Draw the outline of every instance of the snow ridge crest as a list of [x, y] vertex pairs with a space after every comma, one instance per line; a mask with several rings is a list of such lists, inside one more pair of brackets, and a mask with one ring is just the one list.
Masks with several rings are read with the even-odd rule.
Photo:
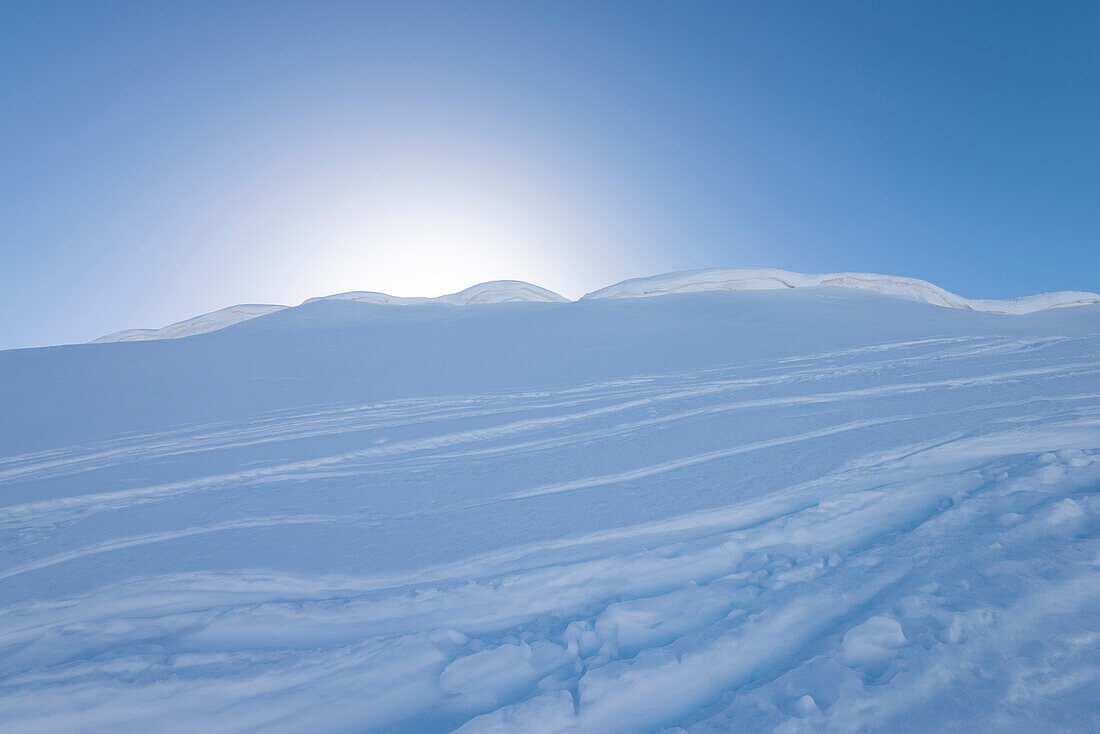
[[[908, 277], [852, 272], [807, 274], [771, 268], [715, 269], [683, 271], [625, 280], [587, 294], [580, 301], [605, 299], [636, 298], [709, 291], [770, 290], [827, 286], [870, 291], [944, 307], [1005, 314], [1025, 314], [1048, 309], [1100, 303], [1100, 294], [1075, 291], [1053, 292], [1011, 299], [971, 299], [955, 294], [926, 281]], [[355, 291], [307, 299], [302, 305], [331, 300], [350, 301], [396, 306], [435, 304], [459, 307], [480, 304], [520, 302], [568, 303], [569, 299], [547, 289], [522, 281], [500, 280], [477, 284], [459, 292], [436, 297], [404, 297], [369, 291]], [[221, 309], [157, 329], [128, 329], [95, 339], [92, 343], [169, 339], [206, 333], [287, 308], [281, 305], [245, 304]]]
[[684, 271], [626, 280], [585, 295], [581, 300], [646, 297], [692, 292], [726, 290], [777, 290], [802, 287], [829, 286], [872, 291], [888, 295], [904, 297], [938, 306], [995, 313], [1024, 314], [1046, 309], [1100, 303], [1100, 294], [1074, 291], [1063, 291], [1009, 299], [972, 299], [957, 295], [926, 281], [908, 277], [852, 272], [809, 274], [769, 268], [709, 269]]

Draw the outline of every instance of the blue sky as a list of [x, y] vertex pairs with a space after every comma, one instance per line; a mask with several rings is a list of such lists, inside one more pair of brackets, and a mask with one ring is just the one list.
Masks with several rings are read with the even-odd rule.
[[398, 3], [68, 3], [10, 0], [0, 7], [0, 348], [82, 341], [126, 327], [154, 327], [235, 303], [296, 303], [308, 297], [355, 289], [433, 296], [495, 277], [529, 280], [573, 297], [620, 279], [686, 268], [772, 266], [807, 272], [854, 270], [917, 276], [970, 297], [1007, 297], [1051, 290], [1100, 290], [1100, 4], [1090, 2]]

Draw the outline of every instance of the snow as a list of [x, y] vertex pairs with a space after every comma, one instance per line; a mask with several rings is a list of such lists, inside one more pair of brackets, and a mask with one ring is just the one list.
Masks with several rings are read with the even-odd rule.
[[[525, 282], [505, 280], [481, 283], [459, 292], [433, 298], [419, 297], [397, 297], [382, 293], [359, 291], [307, 299], [303, 304], [329, 300], [351, 301], [387, 305], [423, 305], [432, 303], [454, 306], [465, 306], [477, 304], [517, 302], [536, 302], [551, 303], [568, 301], [563, 296], [543, 288]], [[160, 329], [131, 329], [96, 338], [92, 343], [178, 338], [211, 332], [241, 322], [288, 308], [280, 305], [250, 305], [234, 306], [198, 316]]]
[[793, 288], [823, 286], [865, 290], [912, 299], [939, 306], [995, 313], [1024, 314], [1046, 309], [1100, 303], [1100, 295], [1086, 292], [1056, 292], [1003, 300], [970, 299], [951, 293], [928, 282], [912, 278], [864, 273], [805, 274], [770, 268], [751, 269], [710, 269], [686, 271], [624, 281], [585, 295], [586, 299], [643, 297], [714, 290], [780, 290]]
[[887, 616], [875, 616], [846, 632], [843, 637], [838, 658], [851, 667], [855, 668], [885, 661], [897, 657], [896, 650], [907, 643], [901, 624], [897, 619]]
[[432, 303], [459, 306], [487, 303], [526, 302], [539, 302], [560, 303], [569, 300], [558, 294], [530, 283], [519, 281], [504, 280], [481, 283], [459, 292], [432, 298], [422, 297], [397, 297], [382, 293], [359, 291], [337, 294], [329, 296], [309, 299], [303, 303], [309, 303], [326, 300], [344, 300], [387, 305], [422, 305]]
[[204, 314], [158, 329], [132, 329], [113, 333], [96, 339], [91, 343], [100, 343], [165, 339], [170, 339], [206, 333], [224, 328], [254, 318], [287, 308], [280, 305], [252, 304], [240, 304]]
[[1100, 721], [1100, 305], [1050, 309], [1011, 316], [933, 305], [894, 294], [824, 285], [777, 289], [687, 290], [669, 298], [587, 298], [577, 302], [515, 303], [493, 288], [491, 308], [453, 308], [451, 303], [389, 304], [331, 297], [288, 308], [191, 338], [0, 351], [0, 718], [7, 732], [589, 732], [870, 731], [1097, 731]]
[[[1100, 294], [1080, 292], [1056, 292], [1004, 300], [969, 299], [953, 294], [927, 282], [910, 278], [861, 273], [840, 273], [809, 275], [774, 269], [712, 269], [681, 272], [624, 281], [585, 295], [585, 299], [641, 297], [714, 290], [779, 290], [800, 287], [828, 286], [865, 290], [912, 299], [940, 306], [996, 313], [1025, 314], [1047, 309], [1100, 303]], [[308, 299], [301, 305], [334, 300], [397, 306], [436, 304], [454, 306], [516, 302], [565, 303], [568, 299], [550, 290], [522, 281], [503, 280], [481, 283], [456, 293], [435, 297], [400, 297], [377, 292], [355, 291]], [[276, 305], [238, 305], [192, 318], [160, 329], [133, 329], [114, 333], [96, 339], [92, 343], [177, 338], [206, 333], [287, 308]]]

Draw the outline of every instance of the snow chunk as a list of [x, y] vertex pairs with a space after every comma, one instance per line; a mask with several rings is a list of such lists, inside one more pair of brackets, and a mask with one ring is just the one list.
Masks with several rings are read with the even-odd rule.
[[1086, 529], [1088, 521], [1088, 515], [1079, 503], [1068, 497], [1058, 502], [1041, 514], [1041, 519], [1049, 526], [1068, 535], [1082, 535]]
[[844, 635], [840, 655], [841, 660], [851, 666], [857, 666], [875, 663], [894, 657], [896, 649], [905, 645], [907, 640], [897, 619], [885, 616], [875, 616], [858, 626], [851, 629]]
[[775, 290], [802, 287], [829, 286], [870, 291], [907, 298], [939, 306], [995, 313], [1022, 314], [1052, 308], [1100, 303], [1100, 294], [1081, 292], [1056, 292], [1003, 300], [969, 299], [950, 292], [920, 279], [865, 273], [806, 274], [770, 268], [748, 269], [708, 269], [678, 272], [623, 281], [588, 294], [583, 299], [627, 298], [656, 296], [677, 293], [724, 290]]
[[804, 718], [816, 714], [820, 713], [820, 709], [815, 700], [811, 695], [807, 694], [802, 696], [795, 702], [794, 707], [795, 712], [800, 716]]

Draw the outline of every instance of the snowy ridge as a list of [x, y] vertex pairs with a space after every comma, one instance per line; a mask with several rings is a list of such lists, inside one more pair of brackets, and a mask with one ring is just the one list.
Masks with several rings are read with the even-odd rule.
[[[757, 268], [753, 269], [709, 269], [678, 272], [626, 280], [585, 295], [581, 300], [645, 297], [702, 291], [779, 290], [803, 287], [826, 286], [873, 291], [881, 294], [906, 298], [938, 306], [1004, 314], [1025, 314], [1047, 309], [1100, 303], [1100, 294], [1070, 291], [1049, 293], [1004, 300], [965, 298], [920, 279], [865, 273], [802, 274], [778, 269]], [[569, 299], [547, 289], [523, 281], [501, 280], [478, 284], [459, 292], [436, 297], [403, 297], [368, 291], [355, 291], [307, 299], [302, 305], [323, 301], [350, 301], [395, 306], [438, 304], [454, 306], [495, 303], [523, 302], [568, 303]], [[178, 338], [205, 333], [290, 307], [274, 305], [238, 305], [192, 318], [160, 329], [131, 329], [100, 337], [92, 343]]]
[[331, 300], [344, 300], [387, 305], [419, 305], [432, 303], [457, 306], [491, 303], [518, 302], [539, 302], [558, 303], [569, 302], [566, 298], [550, 290], [523, 281], [503, 280], [486, 282], [472, 286], [462, 291], [437, 297], [399, 297], [377, 292], [357, 291], [307, 299], [303, 304]]
[[431, 303], [436, 299], [428, 297], [408, 297], [394, 296], [380, 292], [362, 291], [352, 291], [327, 296], [315, 297], [303, 301], [302, 305], [324, 301], [351, 301], [384, 305], [417, 305]]
[[251, 304], [243, 304], [229, 307], [201, 315], [157, 329], [130, 329], [117, 332], [95, 339], [90, 343], [100, 343], [170, 339], [207, 333], [287, 308], [281, 305]]
[[[440, 304], [454, 306], [514, 302], [535, 302], [556, 303], [569, 302], [566, 298], [547, 289], [523, 281], [501, 280], [478, 284], [459, 292], [436, 297], [403, 297], [368, 291], [355, 291], [307, 299], [302, 305], [322, 301], [336, 300], [400, 306], [409, 305]], [[90, 343], [98, 343], [178, 338], [206, 333], [290, 307], [279, 305], [237, 305], [188, 319], [159, 329], [131, 329], [114, 333], [95, 339]]]
[[494, 281], [478, 284], [457, 293], [443, 296], [432, 300], [458, 306], [488, 303], [519, 302], [549, 302], [558, 303], [569, 302], [566, 298], [550, 290], [526, 282], [505, 280], [503, 281]]
[[647, 297], [680, 293], [728, 290], [778, 290], [802, 287], [831, 286], [871, 291], [888, 295], [904, 297], [938, 306], [1004, 314], [1024, 314], [1046, 309], [1100, 303], [1100, 294], [1070, 291], [1047, 293], [1011, 299], [969, 299], [950, 292], [925, 281], [913, 278], [865, 273], [842, 273], [806, 274], [771, 268], [746, 269], [707, 269], [677, 272], [627, 280], [587, 294], [584, 299]]

